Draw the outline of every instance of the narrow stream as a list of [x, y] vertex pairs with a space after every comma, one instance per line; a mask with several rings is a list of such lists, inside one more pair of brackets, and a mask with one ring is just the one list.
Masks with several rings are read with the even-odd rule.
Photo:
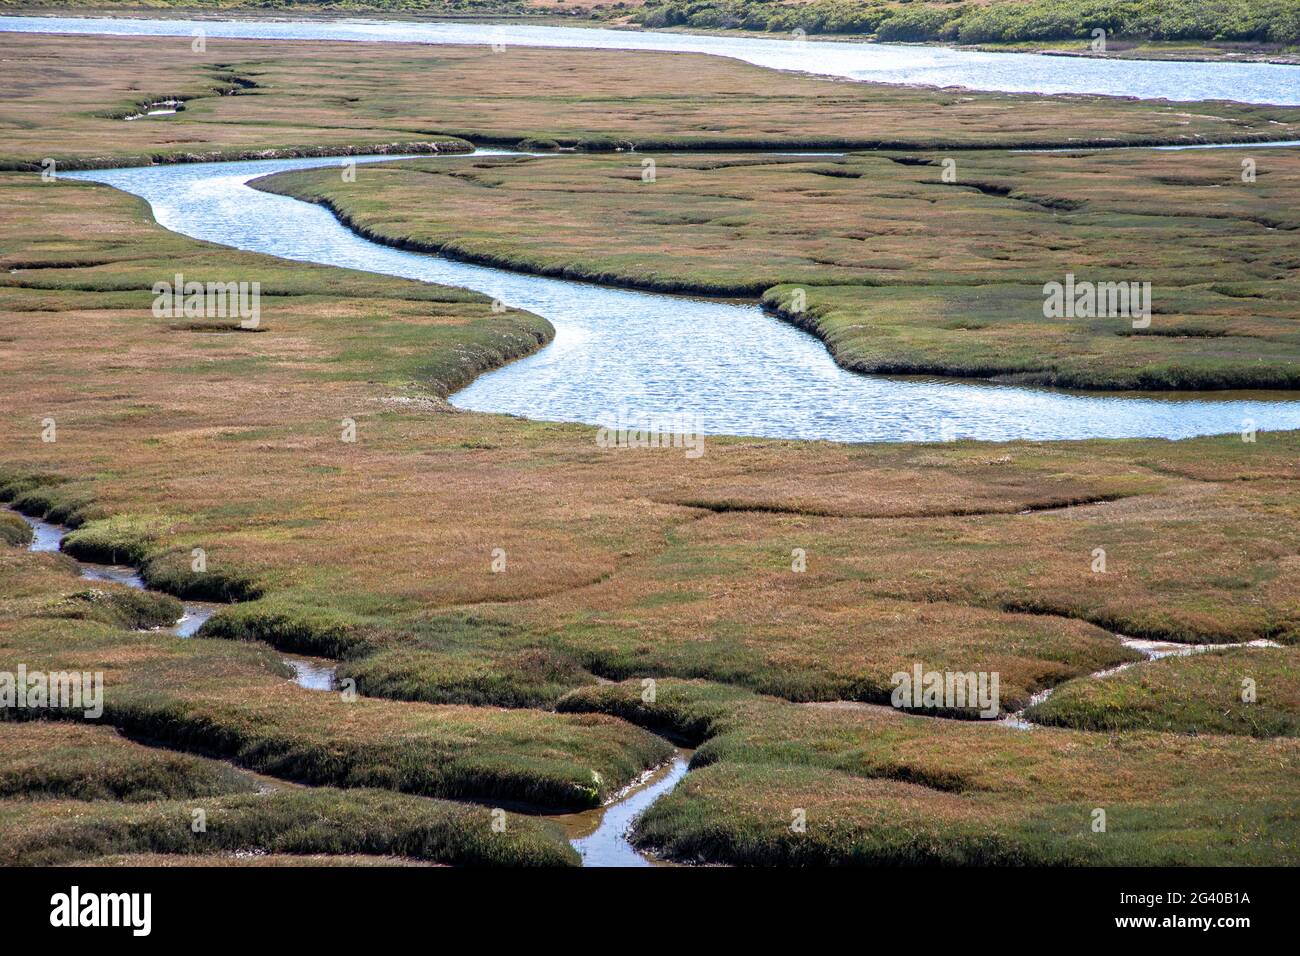
[[[861, 375], [838, 367], [820, 340], [748, 304], [638, 292], [506, 271], [383, 246], [352, 233], [320, 206], [249, 188], [249, 180], [281, 171], [340, 165], [337, 159], [307, 158], [80, 171], [64, 177], [108, 184], [146, 199], [160, 224], [187, 236], [275, 256], [470, 288], [549, 319], [558, 331], [553, 342], [535, 354], [481, 376], [451, 398], [454, 405], [469, 410], [614, 426], [623, 418], [680, 420], [702, 433], [853, 442], [1157, 437], [1174, 438], [1240, 431], [1250, 423], [1259, 430], [1300, 429], [1300, 405], [1290, 393], [1226, 393], [1125, 395], [1078, 393], [950, 380], [903, 380]], [[276, 305], [273, 297], [262, 305], [263, 322], [273, 331]], [[355, 157], [360, 163], [393, 160], [391, 156]], [[502, 155], [485, 149], [478, 156]]]
[[561, 824], [572, 845], [582, 857], [583, 865], [591, 867], [631, 867], [666, 866], [672, 864], [641, 852], [632, 846], [628, 838], [628, 832], [636, 818], [662, 796], [670, 792], [687, 773], [691, 751], [679, 749], [669, 762], [642, 775], [640, 779], [622, 791], [609, 803], [599, 808], [579, 813], [550, 817]]
[[[284, 654], [283, 659], [294, 671], [296, 684], [310, 690], [333, 690], [335, 667], [327, 661]], [[147, 586], [139, 572], [131, 566], [90, 562], [74, 558], [80, 570], [82, 578], [89, 581], [115, 583], [146, 591]], [[207, 620], [224, 605], [214, 602], [182, 601], [183, 614], [172, 626], [161, 630], [182, 638], [192, 638]], [[17, 512], [33, 530], [33, 538], [28, 550], [35, 552], [59, 552], [67, 529]]]
[[155, 116], [175, 115], [183, 106], [182, 100], [163, 100], [149, 104], [143, 111], [122, 117], [126, 121], [133, 121]]
[[[676, 747], [675, 755], [666, 763], [647, 771], [602, 806], [578, 813], [541, 815], [558, 823], [587, 867], [638, 867], [672, 865], [635, 849], [629, 841], [629, 829], [636, 818], [661, 796], [672, 790], [687, 772], [691, 751]], [[308, 691], [330, 692], [337, 688], [336, 665], [328, 659], [281, 653], [281, 659], [293, 670], [295, 683]], [[144, 579], [130, 566], [102, 564], [74, 558], [85, 580], [115, 583], [146, 590]], [[224, 605], [208, 602], [183, 602], [184, 614], [171, 628], [160, 629], [183, 638], [193, 637], [205, 621]], [[35, 552], [60, 552], [66, 529], [16, 511], [32, 529], [34, 537], [27, 550]], [[281, 781], [267, 778], [269, 791], [281, 785]]]
[[318, 691], [333, 691], [336, 687], [336, 665], [318, 658], [283, 654], [282, 659], [294, 672], [296, 684], [306, 689]]
[[[1173, 656], [1185, 656], [1242, 647], [1281, 647], [1278, 643], [1263, 639], [1248, 642], [1219, 644], [1188, 644], [1169, 641], [1160, 641], [1134, 638], [1117, 635], [1122, 646], [1135, 650], [1144, 655], [1144, 660], [1125, 663], [1094, 672], [1082, 679], [1104, 679], [1145, 663]], [[1026, 719], [1025, 714], [1028, 709], [1047, 700], [1057, 688], [1053, 687], [1042, 690], [1032, 695], [1028, 704], [1023, 708], [996, 721], [1000, 725], [1019, 730], [1029, 730], [1040, 726]]]

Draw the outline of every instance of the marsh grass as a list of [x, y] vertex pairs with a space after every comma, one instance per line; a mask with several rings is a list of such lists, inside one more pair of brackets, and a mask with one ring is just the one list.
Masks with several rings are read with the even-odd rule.
[[79, 590], [50, 602], [42, 610], [43, 616], [94, 621], [133, 630], [167, 627], [175, 623], [184, 611], [179, 601], [168, 595], [142, 591], [124, 585], [106, 584]]
[[[441, 398], [479, 372], [549, 341], [550, 325], [467, 292], [221, 250], [159, 230], [141, 202], [96, 186], [23, 175], [0, 175], [0, 303], [10, 431], [0, 438], [0, 496], [79, 528], [82, 554], [127, 558], [174, 591], [197, 586], [185, 557], [203, 546], [226, 597], [253, 597], [213, 618], [207, 641], [131, 632], [88, 611], [70, 558], [0, 548], [0, 662], [105, 672], [108, 723], [145, 740], [318, 786], [320, 794], [239, 822], [229, 843], [191, 851], [180, 810], [13, 799], [0, 807], [15, 858], [33, 862], [102, 853], [224, 852], [252, 828], [267, 852], [420, 853], [423, 830], [389, 826], [374, 800], [390, 800], [399, 822], [430, 794], [533, 809], [590, 808], [667, 756], [667, 743], [631, 722], [703, 742], [685, 788], [644, 820], [645, 843], [718, 861], [1291, 862], [1295, 855], [1294, 740], [1050, 729], [1030, 734], [837, 704], [838, 697], [878, 700], [899, 664], [1000, 670], [1005, 703], [1134, 657], [1106, 630], [1215, 643], [1263, 637], [1295, 643], [1298, 446], [1294, 433], [1166, 441], [851, 446], [719, 438], [692, 470], [654, 455], [600, 456], [586, 427], [454, 412]], [[728, 62], [596, 53], [576, 73], [566, 52], [341, 48], [346, 45], [230, 43], [249, 95], [200, 98], [167, 126], [85, 119], [130, 82], [163, 70], [207, 84], [201, 64], [152, 57], [154, 43], [80, 38], [0, 38], [15, 64], [10, 81], [47, 53], [82, 81], [58, 104], [40, 92], [14, 97], [14, 156], [60, 154], [88, 164], [174, 150], [152, 139], [203, 132], [203, 148], [226, 152], [320, 138], [323, 150], [361, 142], [355, 115], [390, 107], [394, 144], [438, 128], [446, 114], [487, 135], [596, 142], [620, 127], [725, 146], [880, 133], [963, 146], [1056, 139], [1088, 126], [1119, 137], [1286, 136], [1295, 111], [1210, 105], [1188, 119], [1179, 106], [871, 88], [792, 77]], [[1074, 160], [963, 154], [979, 190], [932, 183], [935, 156], [817, 158], [807, 170], [732, 154], [667, 162], [654, 209], [627, 228], [660, 243], [675, 230], [748, 241], [743, 282], [778, 281], [772, 250], [798, 245], [813, 293], [849, 286], [844, 308], [916, 294], [914, 272], [933, 273], [935, 294], [960, 302], [970, 276], [1042, 284], [1043, 249], [1001, 245], [997, 229], [1026, 222], [1103, 255], [1169, 247], [1181, 316], [1157, 347], [1285, 349], [1293, 300], [1285, 280], [1289, 175], [1281, 165], [1258, 182], [1263, 199], [1218, 188], [1222, 209], [1198, 201], [1125, 215], [1126, 191], [1210, 190], [1155, 182], [1139, 154], [1100, 161], [1088, 196], [1066, 182]], [[578, 166], [448, 162], [460, 181], [403, 168], [422, 219], [443, 191], [495, 195], [511, 218], [528, 202], [576, 260], [602, 235], [550, 221]], [[149, 314], [151, 282], [180, 268], [194, 278], [240, 273], [261, 284], [274, 316], [261, 336], [176, 334]], [[353, 701], [296, 687], [276, 651], [257, 642], [333, 655], [369, 694]], [[799, 236], [771, 239], [772, 218], [749, 221], [731, 203], [765, 206], [780, 189]], [[441, 820], [466, 841], [448, 859], [486, 859], [473, 806]], [[1002, 334], [1017, 323], [945, 315], [936, 338]], [[1164, 177], [1213, 181], [1208, 157], [1169, 155]], [[562, 157], [607, 167], [610, 197], [627, 195], [628, 157]], [[628, 64], [660, 62], [666, 98], [650, 99]], [[816, 850], [789, 840], [789, 809], [808, 807]], [[1085, 828], [1097, 801], [1123, 823], [1101, 844]], [[710, 247], [693, 257], [687, 278], [727, 282]], [[941, 230], [963, 220], [995, 231], [956, 249]], [[58, 443], [37, 440], [52, 394], [60, 396]], [[866, 207], [895, 238], [842, 228]], [[949, 258], [915, 269], [890, 241]], [[324, 77], [304, 108], [299, 78], [310, 59]], [[511, 69], [535, 69], [528, 92], [497, 85]], [[508, 573], [492, 574], [487, 559], [498, 546], [510, 554]], [[1210, 262], [1210, 287], [1176, 285]], [[1087, 570], [1097, 546], [1112, 559], [1106, 576]], [[643, 677], [658, 681], [658, 708], [640, 700]], [[791, 548], [807, 548], [808, 573], [791, 573]], [[358, 442], [339, 441], [341, 419], [357, 421]], [[625, 689], [594, 685], [595, 676], [629, 679]], [[88, 613], [50, 616], [64, 600]], [[506, 246], [496, 228], [480, 248]]]
[[[1166, 658], [1099, 679], [1084, 679], [1066, 683], [1044, 702], [1029, 709], [1027, 718], [1041, 724], [1112, 733], [1139, 730], [1151, 730], [1190, 734], [1237, 734], [1255, 737], [1300, 736], [1300, 674], [1296, 667], [1296, 649], [1241, 648]], [[1250, 702], [1243, 699], [1248, 680], [1256, 699]]]
[[9, 512], [0, 512], [0, 544], [16, 547], [25, 547], [31, 542], [33, 535], [31, 527], [17, 515]]
[[219, 602], [235, 602], [255, 600], [262, 592], [260, 585], [250, 576], [236, 568], [224, 567], [219, 564], [222, 556], [219, 550], [213, 554], [213, 560], [218, 563], [216, 567], [197, 572], [193, 570], [191, 550], [152, 555], [142, 566], [140, 574], [148, 587], [186, 599]]
[[[791, 704], [707, 683], [662, 680], [651, 703], [643, 700], [643, 685], [635, 681], [574, 692], [561, 707], [618, 714], [640, 723], [668, 728], [701, 741], [688, 774], [675, 791], [656, 802], [636, 824], [634, 843], [679, 860], [744, 865], [1219, 865], [1292, 859], [1298, 819], [1285, 784], [1298, 757], [1295, 741], [1243, 741], [1222, 737], [1191, 738], [1145, 733], [1118, 736], [1059, 730], [1016, 731], [1006, 727], [900, 714], [887, 708], [829, 708]], [[1194, 765], [1231, 769], [1215, 782], [1187, 770]], [[1091, 832], [1091, 809], [1107, 807], [1107, 832]], [[804, 830], [792, 829], [794, 811], [802, 811]]]
[[65, 536], [61, 544], [61, 550], [74, 557], [88, 562], [141, 566], [148, 560], [158, 533], [167, 526], [168, 518], [161, 515], [130, 516], [116, 516], [85, 524]]
[[57, 799], [141, 802], [255, 792], [257, 785], [248, 775], [217, 761], [150, 748], [125, 739], [111, 728], [72, 723], [36, 721], [26, 722], [0, 721], [0, 799], [52, 800]]
[[264, 642], [285, 651], [337, 659], [345, 659], [371, 653], [375, 646], [368, 632], [374, 630], [376, 622], [344, 611], [297, 605], [269, 599], [238, 605], [210, 618], [199, 631], [202, 637]]
[[[1092, 803], [1084, 801], [1010, 809], [996, 799], [975, 799], [938, 792], [907, 782], [857, 777], [815, 767], [726, 764], [691, 771], [675, 791], [654, 804], [638, 823], [634, 838], [636, 846], [685, 862], [759, 866], [1188, 866], [1259, 865], [1294, 859], [1294, 809], [1279, 792], [1255, 798], [1246, 809], [1207, 790], [1170, 806], [1156, 799], [1109, 808], [1106, 834], [1090, 832]], [[804, 832], [791, 831], [795, 810], [803, 811]]]
[[418, 647], [396, 647], [356, 661], [349, 661], [338, 669], [339, 679], [355, 679], [358, 691], [366, 695], [405, 700], [504, 707], [551, 707], [573, 688], [593, 683], [596, 679], [571, 656], [541, 647], [499, 650], [470, 647], [444, 650], [425, 650]]
[[288, 791], [262, 795], [229, 795], [204, 797], [207, 832], [194, 833], [191, 828], [194, 800], [129, 804], [71, 802], [0, 802], [0, 828], [7, 834], [0, 855], [5, 865], [53, 865], [116, 854], [192, 855], [254, 850], [275, 854], [366, 854], [398, 856], [458, 865], [501, 866], [575, 866], [578, 857], [553, 827], [522, 817], [511, 817], [504, 832], [493, 832], [489, 809], [378, 791], [317, 789]]
[[[299, 689], [279, 655], [267, 647], [232, 641], [185, 640], [154, 632], [126, 631], [102, 613], [81, 613], [83, 583], [54, 555], [0, 551], [0, 660], [36, 671], [94, 671], [105, 675], [103, 723], [136, 738], [184, 751], [230, 759], [241, 767], [319, 786], [375, 786], [418, 794], [497, 802], [532, 809], [570, 810], [593, 806], [668, 755], [670, 748], [661, 739], [617, 720], [523, 710], [405, 704]], [[53, 717], [80, 721], [81, 711], [4, 712], [0, 719]], [[164, 596], [123, 589], [123, 593], [175, 602]], [[62, 611], [67, 604], [76, 605], [76, 617]]]
[[[641, 183], [635, 156], [502, 157], [493, 160], [396, 163], [368, 170], [364, 182], [342, 185], [330, 171], [302, 170], [258, 180], [255, 187], [323, 204], [351, 229], [376, 242], [519, 271], [656, 291], [757, 298], [771, 312], [822, 338], [839, 365], [864, 373], [979, 377], [1026, 384], [1117, 390], [1293, 389], [1300, 385], [1300, 294], [1290, 276], [1289, 236], [1300, 224], [1286, 212], [1300, 197], [1300, 161], [1282, 151], [1268, 155], [1266, 176], [1250, 186], [1239, 181], [1240, 168], [1214, 152], [1146, 153], [1098, 154], [962, 153], [953, 184], [940, 179], [940, 155], [850, 154], [830, 162], [804, 157], [658, 156], [654, 184]], [[1063, 281], [1066, 270], [1091, 280], [1152, 283], [1150, 328], [1135, 329], [1129, 316], [1045, 319], [1043, 283]]]
[[[283, 156], [466, 150], [469, 144], [596, 150], [883, 149], [1067, 146], [1297, 138], [1295, 108], [1201, 102], [1191, 114], [1180, 104], [1088, 96], [1048, 97], [851, 83], [769, 70], [714, 56], [615, 50], [584, 50], [582, 70], [574, 70], [572, 51], [512, 46], [498, 54], [481, 45], [356, 44], [225, 39], [203, 54], [148, 38], [6, 34], [0, 42], [10, 68], [0, 83], [10, 123], [0, 158], [0, 169], [40, 171], [42, 158], [55, 158], [60, 169]], [[186, 99], [186, 110], [170, 117], [128, 123], [110, 117], [132, 110], [144, 90], [164, 90]], [[56, 60], [68, 81], [56, 88], [28, 82]], [[218, 95], [232, 74], [256, 85], [235, 95]]]

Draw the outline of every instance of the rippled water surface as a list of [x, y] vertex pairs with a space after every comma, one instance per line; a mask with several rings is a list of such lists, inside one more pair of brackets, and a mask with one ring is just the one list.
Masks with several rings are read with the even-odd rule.
[[671, 791], [688, 772], [689, 754], [680, 750], [667, 764], [645, 775], [644, 779], [631, 786], [608, 806], [580, 813], [554, 817], [566, 831], [572, 845], [581, 856], [583, 867], [641, 867], [658, 865], [662, 862], [633, 848], [628, 838], [630, 829], [635, 820], [663, 795]]
[[568, 27], [352, 20], [306, 21], [284, 20], [172, 20], [41, 17], [0, 17], [0, 31], [186, 36], [199, 26], [211, 37], [479, 44], [491, 43], [572, 48], [610, 48], [705, 53], [730, 57], [766, 67], [878, 82], [957, 86], [986, 90], [1052, 93], [1091, 93], [1182, 100], [1228, 99], [1256, 103], [1300, 104], [1300, 67], [1255, 63], [1212, 63], [1087, 59], [1019, 53], [990, 53], [941, 47], [802, 39], [716, 36]]
[[[553, 343], [534, 355], [482, 376], [451, 399], [459, 407], [549, 420], [615, 424], [621, 412], [697, 418], [704, 433], [850, 441], [1121, 437], [1176, 437], [1238, 431], [1247, 419], [1260, 429], [1300, 428], [1300, 401], [1138, 398], [1069, 394], [1047, 390], [940, 381], [903, 381], [857, 375], [837, 367], [820, 341], [752, 306], [636, 292], [502, 271], [384, 247], [352, 234], [321, 207], [251, 189], [248, 180], [278, 171], [336, 164], [340, 161], [315, 158], [94, 170], [67, 175], [112, 185], [149, 200], [160, 224], [189, 236], [273, 255], [471, 288], [550, 319], [558, 331]], [[273, 326], [275, 313], [264, 308], [263, 317]]]

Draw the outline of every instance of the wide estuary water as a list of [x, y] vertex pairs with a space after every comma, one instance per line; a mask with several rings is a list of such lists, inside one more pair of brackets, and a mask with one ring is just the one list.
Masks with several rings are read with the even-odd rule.
[[209, 37], [535, 46], [581, 49], [624, 49], [700, 53], [730, 57], [764, 67], [874, 82], [966, 87], [983, 90], [1049, 93], [1091, 93], [1177, 100], [1217, 99], [1292, 105], [1300, 104], [1300, 68], [1262, 63], [1216, 63], [1088, 59], [1021, 53], [991, 53], [934, 46], [841, 42], [777, 35], [758, 37], [718, 36], [591, 28], [398, 21], [338, 20], [117, 19], [50, 17], [2, 17], [0, 31], [130, 35], [190, 36], [198, 28]]

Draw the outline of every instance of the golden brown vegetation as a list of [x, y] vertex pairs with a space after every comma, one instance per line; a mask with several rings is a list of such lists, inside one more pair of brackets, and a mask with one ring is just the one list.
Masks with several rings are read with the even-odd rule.
[[[515, 269], [657, 290], [759, 296], [770, 309], [823, 338], [841, 365], [865, 373], [960, 375], [1081, 388], [1132, 389], [1296, 388], [1300, 383], [1300, 288], [1295, 279], [1293, 237], [1300, 224], [1300, 156], [1290, 149], [1252, 152], [1257, 177], [1244, 183], [1238, 150], [1122, 151], [1085, 154], [978, 152], [935, 154], [860, 153], [827, 157], [670, 155], [656, 157], [654, 182], [644, 182], [638, 156], [504, 157], [461, 162], [423, 161], [371, 167], [353, 184], [321, 170], [282, 174], [260, 181], [257, 187], [325, 203], [350, 226], [379, 240]], [[1066, 283], [1067, 272], [1081, 282], [1150, 283], [1149, 322], [1139, 329], [1129, 314], [1068, 318], [1044, 316], [1044, 282]]]
[[[119, 769], [91, 778], [38, 758], [62, 731], [32, 722], [6, 728], [2, 753], [29, 795], [0, 802], [6, 862], [42, 863], [85, 857], [228, 853], [253, 844], [271, 853], [417, 857], [447, 862], [572, 863], [550, 829], [523, 819], [503, 842], [487, 831], [487, 808], [412, 793], [563, 809], [598, 802], [668, 752], [641, 724], [706, 741], [686, 782], [642, 823], [639, 840], [683, 858], [749, 862], [1290, 862], [1296, 843], [1293, 739], [1040, 729], [1024, 734], [984, 723], [903, 716], [874, 709], [899, 666], [1001, 671], [1004, 710], [1037, 691], [1134, 658], [1110, 632], [1214, 643], [1265, 637], [1290, 645], [1300, 637], [1298, 433], [1165, 441], [846, 446], [719, 437], [703, 458], [598, 449], [590, 428], [457, 412], [442, 399], [478, 372], [540, 347], [552, 332], [542, 318], [495, 312], [479, 295], [236, 253], [161, 231], [138, 201], [101, 187], [0, 174], [0, 359], [5, 368], [0, 497], [73, 526], [80, 553], [123, 555], [170, 589], [190, 588], [185, 556], [203, 546], [213, 573], [251, 599], [218, 614], [203, 633], [339, 656], [363, 693], [356, 702], [298, 688], [266, 645], [128, 630], [174, 610], [167, 597], [76, 599], [86, 587], [67, 558], [0, 544], [0, 665], [104, 671], [107, 724], [193, 754], [168, 766], [157, 799], [116, 805], [81, 789], [156, 772], [163, 755], [111, 737], [70, 739]], [[180, 264], [196, 279], [232, 269], [264, 283], [263, 332], [253, 336], [173, 329], [150, 314], [150, 285]], [[793, 130], [815, 89], [900, 112], [916, 91], [880, 93], [711, 64], [705, 76], [667, 75], [664, 86], [755, 84], [753, 124], [779, 116]], [[533, 88], [533, 99], [486, 92], [480, 108], [497, 122], [637, 124], [677, 136], [688, 114], [665, 99], [634, 116]], [[316, 787], [210, 798], [221, 842], [196, 844], [176, 789], [205, 783], [195, 752]], [[393, 80], [392, 63], [446, 64], [444, 90], [484, 79], [483, 51], [388, 49], [351, 79], [324, 73], [317, 90], [392, 88], [390, 101], [442, 108]], [[303, 142], [244, 109], [291, 109], [277, 92], [204, 101], [240, 122], [201, 122], [197, 104], [174, 128], [205, 137], [203, 151]], [[112, 145], [74, 96], [46, 140], [71, 156], [131, 155], [163, 146], [149, 131]], [[1144, 123], [1164, 107], [1027, 100], [1001, 114], [1000, 138], [1040, 107]], [[263, 45], [259, 80], [282, 85], [311, 58], [343, 55], [317, 45]], [[39, 155], [39, 93], [26, 90], [15, 156]], [[88, 40], [4, 40], [5, 50], [49, 57], [92, 48]], [[615, 56], [562, 83], [618, 86]], [[139, 77], [178, 54], [131, 41]], [[370, 143], [373, 128], [339, 126], [337, 143]], [[788, 828], [792, 808], [807, 810], [809, 839], [799, 842]], [[1087, 826], [1098, 804], [1116, 821], [1101, 840]], [[641, 705], [641, 677], [658, 681], [658, 705]], [[338, 122], [352, 107], [338, 102], [311, 122]], [[43, 418], [58, 420], [58, 442], [40, 441]], [[357, 443], [340, 442], [341, 419], [357, 421]], [[508, 551], [508, 571], [491, 573], [492, 548]], [[1108, 551], [1108, 573], [1091, 572], [1095, 547]], [[390, 132], [446, 133], [431, 120]], [[1216, 695], [1237, 672], [1203, 676]], [[806, 549], [808, 571], [791, 570], [791, 549]], [[105, 67], [58, 59], [71, 74]], [[543, 65], [554, 51], [515, 51]]]
[[[56, 158], [62, 167], [128, 164], [160, 159], [354, 150], [467, 137], [479, 145], [532, 143], [600, 148], [876, 147], [913, 148], [1296, 139], [1299, 112], [1294, 108], [1215, 103], [1182, 104], [1075, 96], [1060, 97], [928, 90], [857, 83], [775, 72], [714, 56], [590, 50], [578, 54], [570, 50], [472, 47], [208, 39], [205, 53], [193, 53], [189, 38], [70, 37], [0, 33], [0, 63], [4, 63], [1, 168], [38, 168], [42, 158]], [[140, 105], [170, 98], [184, 98], [184, 110], [174, 115], [124, 122]]]

